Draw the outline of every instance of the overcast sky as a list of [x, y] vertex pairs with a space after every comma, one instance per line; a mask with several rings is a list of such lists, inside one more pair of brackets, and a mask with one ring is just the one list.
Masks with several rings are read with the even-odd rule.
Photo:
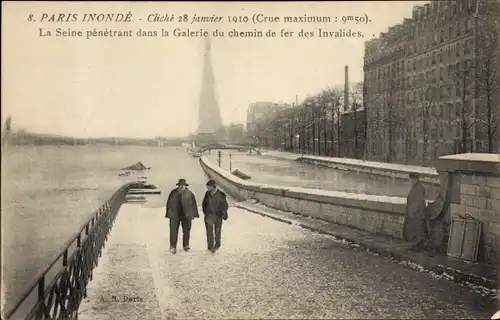
[[[216, 27], [226, 32], [226, 37], [212, 39], [212, 58], [216, 82], [216, 90], [224, 123], [245, 122], [247, 106], [253, 101], [293, 102], [297, 93], [300, 100], [327, 87], [343, 84], [344, 65], [349, 65], [351, 82], [362, 81], [364, 42], [411, 15], [412, 7], [424, 1], [378, 2], [347, 2], [221, 3], [76, 3], [38, 2], [2, 3], [2, 123], [8, 114], [12, 115], [14, 128], [22, 127], [37, 132], [79, 136], [181, 136], [196, 130], [203, 52], [203, 39], [166, 37], [140, 38], [96, 38], [89, 40], [82, 38], [40, 37], [38, 28], [71, 28], [75, 30], [99, 29], [128, 30], [172, 30], [177, 27], [194, 30], [214, 28], [213, 24], [182, 25], [178, 23], [146, 23], [146, 17], [152, 13], [214, 15], [225, 17]], [[249, 23], [227, 24], [227, 15], [251, 15], [255, 13], [279, 17], [301, 15], [318, 16], [367, 15], [373, 21], [368, 24], [255, 24]], [[132, 11], [136, 22], [132, 24], [27, 23], [28, 14], [50, 13], [124, 12]], [[270, 28], [279, 33], [282, 28], [297, 32], [302, 29], [316, 32], [319, 28], [330, 31], [349, 28], [365, 33], [365, 38], [336, 39], [320, 38], [228, 38], [227, 33], [234, 29], [245, 31], [256, 29], [266, 31]]]

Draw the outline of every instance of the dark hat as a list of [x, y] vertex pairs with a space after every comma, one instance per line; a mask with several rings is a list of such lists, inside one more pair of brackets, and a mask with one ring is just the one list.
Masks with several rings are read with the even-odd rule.
[[207, 186], [216, 186], [216, 182], [213, 180], [209, 180], [206, 185]]
[[180, 179], [179, 179], [177, 184], [175, 185], [180, 186], [189, 186], [189, 184], [187, 184], [186, 180], [182, 178]]
[[418, 179], [419, 177], [419, 175], [417, 173], [413, 172], [409, 173], [410, 180], [411, 179]]

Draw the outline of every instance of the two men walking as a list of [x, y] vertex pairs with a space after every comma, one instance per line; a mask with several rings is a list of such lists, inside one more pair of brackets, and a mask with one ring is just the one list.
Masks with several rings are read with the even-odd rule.
[[[189, 245], [192, 220], [199, 217], [198, 208], [194, 194], [187, 188], [189, 186], [185, 179], [179, 179], [176, 188], [171, 191], [168, 197], [166, 208], [166, 217], [170, 219], [170, 252], [174, 254], [177, 252], [177, 244], [179, 227], [182, 226], [183, 236], [183, 247], [185, 251], [190, 251], [190, 245]], [[213, 253], [221, 247], [221, 239], [222, 221], [227, 219], [228, 204], [224, 192], [218, 190], [215, 181], [209, 180], [206, 185], [207, 189], [202, 204], [202, 209], [205, 216], [205, 225], [206, 229], [208, 250]]]

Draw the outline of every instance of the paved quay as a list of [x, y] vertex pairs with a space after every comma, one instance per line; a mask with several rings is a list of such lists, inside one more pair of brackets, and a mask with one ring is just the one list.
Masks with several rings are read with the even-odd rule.
[[298, 225], [306, 229], [335, 237], [340, 241], [355, 247], [363, 248], [378, 255], [384, 256], [397, 261], [411, 268], [429, 273], [433, 276], [441, 277], [467, 286], [478, 293], [487, 296], [495, 297], [498, 293], [498, 281], [500, 274], [499, 266], [472, 263], [463, 260], [437, 255], [431, 256], [427, 253], [410, 251], [410, 244], [402, 240], [374, 234], [370, 232], [353, 228], [292, 213], [273, 209], [252, 200], [234, 204], [238, 207], [246, 210], [284, 223]]
[[168, 220], [164, 218], [165, 207], [143, 207], [137, 204], [124, 204], [120, 211], [88, 288], [88, 297], [80, 306], [79, 319], [198, 319], [359, 318], [489, 318], [492, 314], [482, 295], [443, 279], [433, 278], [387, 259], [336, 241], [333, 237], [313, 232], [294, 224], [284, 223], [232, 206], [229, 211], [229, 218], [223, 226], [222, 249], [215, 254], [207, 252], [203, 219], [194, 219], [191, 242], [192, 251], [173, 255], [168, 252]]

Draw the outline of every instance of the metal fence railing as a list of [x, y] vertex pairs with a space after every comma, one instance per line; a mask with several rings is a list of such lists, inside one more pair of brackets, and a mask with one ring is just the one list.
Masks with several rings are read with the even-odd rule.
[[19, 319], [68, 319], [75, 318], [81, 301], [87, 296], [86, 288], [88, 283], [92, 278], [92, 271], [96, 266], [119, 209], [123, 202], [131, 184], [129, 183], [118, 189], [108, 201], [99, 208], [63, 246], [49, 264], [40, 271], [28, 287], [20, 296], [15, 304], [3, 312], [2, 318], [6, 320]]

